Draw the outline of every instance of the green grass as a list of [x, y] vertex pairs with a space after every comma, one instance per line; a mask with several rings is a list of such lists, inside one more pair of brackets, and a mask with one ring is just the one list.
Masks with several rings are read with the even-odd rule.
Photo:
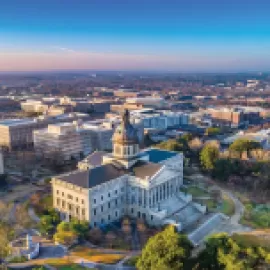
[[28, 261], [28, 259], [26, 257], [22, 256], [17, 256], [19, 257], [14, 257], [8, 261], [10, 262], [8, 263], [22, 263]]
[[135, 256], [133, 257], [132, 257], [126, 261], [125, 261], [124, 265], [128, 266], [132, 266], [135, 267], [137, 262], [139, 258], [139, 256]]
[[209, 193], [206, 191], [198, 187], [194, 186], [192, 186], [185, 188], [181, 188], [181, 191], [192, 195], [192, 196], [196, 198], [197, 197], [202, 197], [209, 196]]
[[270, 226], [270, 211], [268, 207], [260, 205], [260, 206], [253, 203], [247, 203], [249, 204], [245, 204], [245, 211], [243, 216], [241, 219], [241, 223], [248, 226], [258, 229], [262, 228], [265, 229], [269, 228]]
[[104, 253], [97, 251], [97, 250], [85, 247], [77, 247], [73, 249], [71, 255], [90, 261], [98, 263], [111, 264], [115, 264], [125, 257], [125, 255], [124, 254], [120, 254]]
[[216, 210], [217, 206], [217, 203], [212, 199], [208, 199], [206, 200], [202, 200], [202, 203], [208, 207], [206, 208], [210, 211]]
[[220, 211], [226, 215], [231, 216], [235, 213], [235, 207], [234, 203], [232, 199], [226, 195], [223, 195], [222, 199], [223, 199]]

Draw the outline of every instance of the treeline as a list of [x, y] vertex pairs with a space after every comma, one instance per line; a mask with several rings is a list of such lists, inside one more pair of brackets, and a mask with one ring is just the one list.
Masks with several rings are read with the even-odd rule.
[[259, 143], [246, 139], [239, 139], [232, 143], [227, 151], [221, 152], [219, 147], [217, 145], [207, 144], [203, 147], [200, 153], [200, 163], [202, 170], [210, 174], [215, 179], [226, 182], [229, 184], [244, 186], [249, 190], [255, 192], [260, 191], [261, 199], [265, 199], [268, 197], [270, 189], [270, 163], [268, 157], [268, 152], [262, 150]]
[[210, 236], [205, 243], [205, 248], [197, 255], [192, 257], [192, 246], [187, 237], [184, 235], [178, 233], [173, 226], [168, 226], [165, 230], [150, 238], [142, 251], [141, 255], [138, 259], [136, 265], [139, 270], [155, 269], [186, 270], [231, 270], [264, 269], [268, 269], [270, 261], [270, 255], [268, 251], [263, 248], [255, 246], [247, 248], [239, 243], [227, 234], [225, 233], [221, 233]]

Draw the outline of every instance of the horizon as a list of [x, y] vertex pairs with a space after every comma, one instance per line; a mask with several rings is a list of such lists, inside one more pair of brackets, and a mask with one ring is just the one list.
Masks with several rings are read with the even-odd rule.
[[3, 0], [0, 12], [0, 72], [49, 72], [81, 70], [93, 70], [123, 72], [123, 71], [136, 72], [201, 73], [217, 73], [270, 72], [270, 22], [268, 12], [270, 8], [270, 2], [266, 0], [228, 0], [222, 3], [211, 0], [205, 0], [203, 4], [198, 0], [165, 1], [143, 0], [134, 1], [115, 0], [113, 4], [105, 0], [82, 1], [68, 0], [64, 2], [57, 0], [38, 1], [31, 0]]

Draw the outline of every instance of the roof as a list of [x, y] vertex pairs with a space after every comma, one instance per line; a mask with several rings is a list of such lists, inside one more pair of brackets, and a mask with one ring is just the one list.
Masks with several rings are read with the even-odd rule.
[[0, 121], [0, 125], [8, 126], [12, 126], [23, 125], [30, 124], [34, 123], [34, 120], [32, 119], [26, 118], [24, 119], [8, 119]]
[[95, 186], [99, 185], [126, 174], [127, 173], [124, 169], [118, 168], [111, 164], [106, 164], [101, 166], [97, 167], [84, 171], [77, 171], [62, 175], [58, 177], [60, 180], [79, 186], [83, 188], [91, 188]]
[[93, 166], [100, 166], [102, 164], [103, 156], [108, 153], [104, 152], [106, 151], [96, 151], [86, 157], [82, 162], [85, 163], [87, 163]]
[[177, 155], [179, 153], [175, 152], [169, 151], [153, 148], [146, 151], [144, 152], [147, 153], [149, 156], [149, 162], [155, 163], [159, 163], [163, 161], [173, 157]]
[[130, 169], [133, 174], [137, 177], [143, 179], [147, 177], [151, 177], [155, 175], [162, 167], [162, 166], [163, 165], [159, 164], [148, 162], [139, 161]]

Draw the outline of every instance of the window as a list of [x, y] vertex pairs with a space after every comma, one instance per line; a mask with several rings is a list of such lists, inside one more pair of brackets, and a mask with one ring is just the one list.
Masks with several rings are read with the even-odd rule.
[[82, 214], [84, 217], [85, 213], [85, 209], [82, 209]]
[[115, 206], [117, 206], [118, 202], [117, 198], [116, 200], [115, 198]]
[[94, 204], [96, 204], [96, 199], [94, 199]]
[[110, 198], [110, 193], [108, 193], [108, 197]]
[[59, 194], [59, 190], [57, 190], [56, 193]]
[[73, 199], [73, 196], [69, 194], [67, 196], [68, 199]]
[[151, 215], [151, 220], [153, 220], [153, 215]]
[[101, 201], [103, 201], [103, 196], [101, 196]]
[[103, 212], [103, 206], [101, 206], [101, 212]]
[[108, 204], [108, 208], [110, 208], [110, 201]]
[[81, 200], [81, 203], [84, 204], [84, 200]]
[[79, 200], [77, 196], [76, 198], [76, 202], [80, 201]]
[[119, 191], [115, 190], [115, 194], [119, 193], [117, 192]]
[[108, 215], [108, 219], [110, 222], [110, 215]]
[[135, 209], [131, 208], [131, 212], [133, 215], [134, 210]]
[[96, 223], [95, 221], [93, 225], [95, 228], [97, 224]]
[[60, 200], [61, 199], [57, 198], [57, 206], [60, 206]]
[[94, 214], [95, 216], [96, 214], [96, 209], [93, 210]]
[[72, 210], [72, 205], [70, 204], [68, 204], [68, 209], [71, 210]]
[[76, 207], [76, 214], [79, 214], [79, 207]]
[[116, 218], [118, 214], [116, 210], [115, 214]]
[[104, 219], [101, 219], [101, 223], [103, 224], [104, 223]]
[[62, 206], [64, 209], [65, 205], [65, 201], [62, 201]]
[[64, 196], [64, 192], [62, 192], [62, 196]]

